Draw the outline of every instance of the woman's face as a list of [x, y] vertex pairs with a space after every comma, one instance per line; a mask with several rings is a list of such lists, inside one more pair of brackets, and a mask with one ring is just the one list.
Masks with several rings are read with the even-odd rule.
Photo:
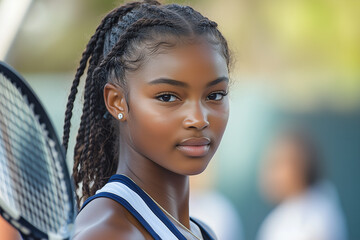
[[200, 173], [204, 170], [217, 149], [227, 124], [229, 112], [228, 94], [228, 71], [226, 62], [218, 50], [208, 43], [199, 43], [195, 44], [179, 46], [152, 57], [138, 70], [127, 74], [128, 104], [129, 110], [126, 114], [126, 120], [122, 126], [122, 137], [133, 151], [143, 157], [172, 172], [183, 175], [191, 175]]
[[272, 202], [277, 203], [300, 194], [305, 191], [307, 187], [305, 182], [304, 161], [305, 156], [302, 148], [299, 143], [286, 136], [282, 138], [274, 141], [271, 146], [267, 155], [266, 156], [261, 178], [263, 190], [267, 198]]

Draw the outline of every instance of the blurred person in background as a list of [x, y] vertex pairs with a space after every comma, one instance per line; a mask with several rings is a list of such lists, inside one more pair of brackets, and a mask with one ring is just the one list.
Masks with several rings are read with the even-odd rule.
[[266, 218], [262, 224], [258, 233], [258, 240], [347, 240], [345, 222], [335, 189], [331, 184], [322, 178], [322, 169], [317, 147], [309, 136], [298, 130], [290, 130], [280, 135], [271, 145], [269, 150], [266, 155], [262, 171], [261, 178], [262, 189], [266, 198], [273, 203], [278, 204], [275, 208]]

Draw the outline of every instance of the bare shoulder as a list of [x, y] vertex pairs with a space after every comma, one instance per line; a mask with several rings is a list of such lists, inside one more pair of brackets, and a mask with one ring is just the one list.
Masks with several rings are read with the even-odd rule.
[[131, 240], [152, 239], [152, 238], [146, 230], [125, 208], [111, 199], [103, 198], [97, 198], [90, 202], [79, 214], [76, 219], [73, 240], [88, 240], [111, 239]]

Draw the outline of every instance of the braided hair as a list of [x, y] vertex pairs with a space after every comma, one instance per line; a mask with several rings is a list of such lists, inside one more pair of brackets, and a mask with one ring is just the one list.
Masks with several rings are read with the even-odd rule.
[[219, 48], [229, 68], [230, 62], [230, 55], [227, 43], [223, 36], [217, 28], [217, 24], [202, 15], [190, 7], [175, 4], [163, 5], [154, 0], [147, 0], [139, 2], [132, 2], [115, 9], [105, 16], [88, 43], [81, 59], [73, 81], [66, 108], [63, 132], [63, 146], [67, 152], [69, 139], [73, 106], [78, 90], [80, 79], [88, 65], [87, 75], [85, 80], [84, 101], [80, 125], [76, 139], [74, 155], [73, 177], [77, 191], [81, 186], [81, 194], [77, 197], [78, 205], [85, 199], [92, 195], [105, 184], [116, 171], [118, 163], [118, 135], [119, 131], [117, 121], [109, 116], [103, 98], [103, 90], [106, 83], [110, 82], [121, 86], [126, 90], [126, 73], [139, 69], [150, 56], [175, 46], [179, 42], [194, 40], [197, 36], [202, 36], [208, 41]]

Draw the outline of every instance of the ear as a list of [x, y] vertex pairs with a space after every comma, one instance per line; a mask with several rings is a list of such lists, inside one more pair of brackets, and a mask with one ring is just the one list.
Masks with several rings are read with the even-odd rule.
[[123, 113], [123, 119], [122, 117], [121, 121], [125, 121], [127, 119], [128, 107], [126, 100], [125, 92], [124, 89], [111, 83], [107, 83], [104, 88], [104, 100], [106, 107], [108, 111], [114, 118], [119, 120], [118, 116], [120, 112], [122, 115]]

